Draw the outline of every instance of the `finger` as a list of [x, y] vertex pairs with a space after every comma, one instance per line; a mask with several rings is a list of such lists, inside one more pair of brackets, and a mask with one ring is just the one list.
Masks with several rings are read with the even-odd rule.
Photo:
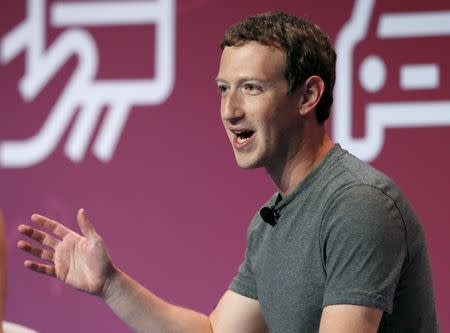
[[28, 260], [27, 259], [24, 263], [24, 266], [34, 271], [47, 275], [51, 276], [56, 277], [55, 269], [54, 266], [45, 264], [42, 264]]
[[97, 236], [97, 234], [88, 217], [84, 209], [81, 208], [78, 212], [77, 217], [78, 222], [80, 229], [82, 233], [86, 238], [91, 239]]
[[25, 241], [22, 240], [17, 243], [17, 247], [26, 252], [38, 258], [48, 261], [53, 262], [54, 260], [54, 252], [41, 248], [32, 246], [31, 244]]
[[31, 216], [31, 220], [35, 223], [40, 225], [53, 233], [58, 236], [62, 238], [68, 234], [68, 233], [73, 232], [73, 231], [56, 221], [50, 219], [44, 216], [38, 214], [34, 214]]
[[45, 233], [26, 225], [21, 224], [23, 225], [19, 225], [18, 230], [19, 232], [28, 237], [44, 245], [54, 249], [60, 241]]

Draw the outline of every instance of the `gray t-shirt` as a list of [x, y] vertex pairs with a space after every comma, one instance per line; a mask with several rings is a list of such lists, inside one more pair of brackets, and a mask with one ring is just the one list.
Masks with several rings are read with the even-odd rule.
[[257, 212], [248, 229], [248, 242], [244, 260], [229, 288], [242, 295], [259, 300], [264, 317], [272, 333], [318, 332], [323, 306], [337, 304], [354, 304], [378, 308], [384, 311], [378, 332], [422, 332], [431, 333], [438, 332], [431, 275], [423, 230], [410, 204], [394, 183], [387, 177], [342, 149], [336, 144], [323, 160], [291, 194], [282, 199], [277, 193], [263, 206], [273, 206], [278, 215], [277, 225], [272, 226], [264, 222]]

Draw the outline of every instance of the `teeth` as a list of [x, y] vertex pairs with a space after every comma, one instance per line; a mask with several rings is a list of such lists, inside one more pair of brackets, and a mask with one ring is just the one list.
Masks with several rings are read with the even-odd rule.
[[236, 131], [232, 131], [236, 137], [236, 142], [239, 144], [243, 144], [247, 141], [253, 136], [254, 132], [250, 130], [240, 130]]
[[239, 137], [237, 137], [237, 141], [240, 145], [241, 144], [247, 141], [248, 139], [249, 141], [249, 138], [245, 138], [237, 136]]

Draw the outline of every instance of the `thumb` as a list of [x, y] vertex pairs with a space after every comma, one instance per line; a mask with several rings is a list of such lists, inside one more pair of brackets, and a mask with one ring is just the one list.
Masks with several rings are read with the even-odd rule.
[[82, 207], [78, 212], [77, 217], [78, 224], [82, 233], [87, 239], [91, 239], [97, 236], [97, 234], [94, 228], [88, 218], [86, 212]]

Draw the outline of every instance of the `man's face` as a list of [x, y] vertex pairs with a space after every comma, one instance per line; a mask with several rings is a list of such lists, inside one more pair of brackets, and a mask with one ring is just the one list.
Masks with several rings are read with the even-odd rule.
[[286, 56], [282, 50], [255, 42], [249, 42], [241, 46], [235, 47], [225, 47], [222, 54], [217, 82], [221, 96], [221, 117], [226, 131], [233, 148], [236, 160], [239, 166], [243, 168], [270, 167], [282, 163], [292, 155], [298, 146], [298, 139], [302, 132], [299, 126], [299, 111], [300, 97], [299, 93], [288, 95], [288, 85], [283, 72], [285, 66]]

